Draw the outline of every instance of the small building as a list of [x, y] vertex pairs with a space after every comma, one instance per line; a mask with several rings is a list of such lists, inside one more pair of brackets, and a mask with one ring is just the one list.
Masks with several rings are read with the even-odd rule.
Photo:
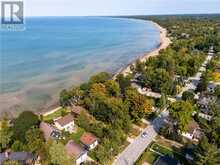
[[35, 162], [36, 158], [32, 153], [26, 152], [3, 152], [5, 153], [0, 153], [0, 165], [4, 165], [2, 164], [6, 161], [16, 161], [23, 165], [35, 165]]
[[72, 157], [73, 156], [75, 158], [76, 162], [75, 161], [76, 165], [80, 165], [81, 164], [87, 160], [87, 151], [80, 146], [80, 145], [76, 143], [72, 140], [70, 140], [65, 146], [65, 150], [68, 156]]
[[154, 165], [179, 165], [179, 161], [176, 159], [167, 155], [163, 156], [159, 156], [159, 157], [154, 163]]
[[60, 139], [61, 137], [61, 131], [57, 129], [57, 128], [52, 125], [49, 124], [45, 122], [41, 122], [40, 125], [40, 129], [43, 133], [44, 137], [46, 141], [50, 139], [50, 138], [53, 139]]
[[95, 148], [98, 144], [98, 138], [92, 134], [90, 133], [85, 133], [81, 136], [80, 141], [83, 145], [84, 145], [87, 150], [91, 150]]
[[71, 111], [71, 113], [72, 113], [74, 117], [78, 117], [83, 110], [84, 112], [84, 108], [80, 106], [76, 106], [74, 105], [70, 107]]
[[72, 115], [70, 114], [67, 115], [58, 119], [54, 121], [55, 125], [58, 129], [62, 131], [63, 130], [70, 133], [74, 132], [74, 119]]
[[182, 133], [182, 136], [186, 137], [186, 138], [191, 140], [198, 141], [201, 139], [203, 134], [198, 124], [193, 120], [191, 120], [188, 125], [188, 129], [187, 131]]
[[212, 114], [212, 112], [210, 112], [211, 108], [210, 110], [209, 104], [216, 101], [217, 99], [217, 97], [213, 96], [208, 96], [200, 95], [199, 99], [197, 100], [197, 104], [199, 108], [200, 112], [201, 112], [207, 115], [210, 114]]

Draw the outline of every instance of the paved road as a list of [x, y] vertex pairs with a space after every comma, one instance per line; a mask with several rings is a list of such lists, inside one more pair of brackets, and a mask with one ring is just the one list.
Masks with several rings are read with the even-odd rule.
[[165, 110], [151, 123], [151, 125], [144, 129], [142, 132], [147, 132], [147, 137], [141, 137], [141, 134], [120, 154], [113, 164], [116, 165], [133, 165], [139, 157], [153, 140], [157, 135], [157, 133], [159, 130], [164, 124], [164, 119], [168, 116], [168, 112], [169, 111]]
[[213, 57], [212, 55], [208, 55], [200, 68], [198, 73], [194, 76], [193, 77], [189, 77], [188, 80], [191, 83], [186, 84], [186, 86], [182, 89], [181, 93], [180, 93], [175, 97], [179, 99], [182, 98], [182, 94], [186, 91], [191, 90], [195, 90], [201, 78], [202, 75], [203, 74], [201, 73], [206, 71], [206, 67], [208, 63], [212, 58]]
[[[133, 165], [141, 155], [148, 146], [154, 139], [157, 135], [157, 133], [159, 130], [164, 124], [165, 123], [164, 120], [165, 119], [169, 116], [169, 112], [165, 109], [165, 110], [161, 112], [161, 113], [151, 124], [151, 125], [144, 129], [142, 132], [147, 132], [148, 136], [144, 138], [140, 136], [142, 135], [141, 134], [121, 153], [113, 163], [113, 165]], [[199, 71], [194, 77], [190, 77], [189, 79], [190, 81], [191, 82], [184, 87], [182, 92], [178, 95], [177, 94], [177, 98], [182, 97], [182, 93], [190, 89], [195, 90], [201, 77], [203, 71], [205, 71], [206, 66], [208, 62], [212, 59], [212, 53], [210, 56], [209, 53], [206, 59], [199, 70]], [[139, 91], [141, 94], [149, 94], [149, 92], [143, 92], [141, 89], [141, 92], [138, 86], [135, 86]], [[150, 96], [151, 95], [157, 98], [160, 95], [150, 92]]]

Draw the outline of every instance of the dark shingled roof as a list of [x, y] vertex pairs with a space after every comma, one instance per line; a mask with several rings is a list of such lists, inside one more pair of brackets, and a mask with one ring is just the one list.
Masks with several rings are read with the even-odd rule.
[[178, 165], [178, 160], [176, 160], [176, 159], [171, 157], [167, 155], [163, 156], [160, 156], [156, 161], [154, 164], [155, 165]]

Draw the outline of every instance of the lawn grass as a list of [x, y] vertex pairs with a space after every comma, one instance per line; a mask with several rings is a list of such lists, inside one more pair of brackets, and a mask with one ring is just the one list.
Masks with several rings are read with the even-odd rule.
[[157, 159], [159, 156], [159, 155], [147, 149], [141, 156], [135, 164], [136, 165], [141, 165], [145, 162], [150, 163], [148, 164], [153, 164]]
[[165, 147], [156, 143], [155, 141], [150, 148], [157, 152], [161, 153], [163, 155], [168, 155], [177, 159], [181, 161], [181, 162], [185, 162], [185, 157], [180, 153], [175, 151], [171, 148]]
[[43, 120], [46, 121], [52, 121], [52, 120], [62, 116], [64, 114], [66, 114], [71, 111], [65, 108], [60, 108], [59, 110], [53, 113], [43, 117]]
[[78, 143], [80, 142], [80, 138], [83, 134], [85, 131], [83, 128], [78, 127], [77, 130], [77, 132], [76, 133], [72, 133], [70, 136], [70, 140], [71, 139]]

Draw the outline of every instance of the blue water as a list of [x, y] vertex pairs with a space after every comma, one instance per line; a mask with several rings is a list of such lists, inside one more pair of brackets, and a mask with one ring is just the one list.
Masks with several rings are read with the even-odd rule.
[[126, 65], [144, 53], [149, 51], [156, 47], [159, 43], [159, 31], [154, 25], [146, 21], [128, 19], [110, 18], [98, 17], [46, 17], [42, 18], [26, 18], [26, 31], [8, 32], [0, 32], [1, 42], [1, 62], [0, 97], [1, 111], [8, 109], [13, 110], [28, 109], [35, 111], [52, 105], [58, 97], [58, 93], [61, 89], [76, 85], [88, 79], [89, 76], [100, 71], [106, 71], [113, 72]]

